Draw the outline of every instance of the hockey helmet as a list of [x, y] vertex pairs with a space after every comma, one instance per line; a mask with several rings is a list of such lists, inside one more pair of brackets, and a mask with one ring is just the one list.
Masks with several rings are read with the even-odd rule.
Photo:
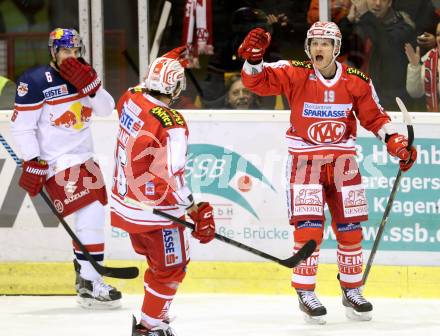
[[59, 48], [79, 48], [80, 52], [80, 56], [82, 57], [85, 51], [82, 39], [78, 32], [74, 29], [56, 28], [49, 35], [48, 46], [51, 56], [56, 54], [59, 50]]
[[145, 81], [145, 86], [148, 90], [157, 91], [163, 94], [170, 95], [174, 101], [186, 87], [186, 80], [184, 70], [184, 68], [178, 60], [171, 58], [162, 56], [157, 58], [150, 64]]
[[341, 49], [341, 45], [342, 35], [338, 27], [334, 22], [318, 21], [311, 26], [307, 32], [304, 48], [307, 55], [311, 60], [312, 58], [310, 52], [310, 43], [313, 38], [326, 38], [334, 40], [333, 57], [333, 61], [339, 54]]

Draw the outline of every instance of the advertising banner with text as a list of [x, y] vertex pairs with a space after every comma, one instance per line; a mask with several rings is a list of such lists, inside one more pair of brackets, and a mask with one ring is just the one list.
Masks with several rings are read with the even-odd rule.
[[[214, 204], [218, 233], [281, 258], [287, 258], [291, 253], [293, 242], [293, 231], [287, 221], [286, 180], [285, 166], [287, 158], [287, 149], [284, 138], [288, 123], [286, 119], [231, 121], [206, 118], [189, 120], [190, 140], [186, 176], [197, 201], [207, 200]], [[404, 174], [376, 258], [379, 263], [394, 264], [440, 265], [440, 125], [415, 123], [415, 145], [419, 152], [418, 160], [410, 172]], [[38, 196], [32, 199], [18, 186], [19, 171], [5, 150], [0, 149], [0, 178], [3, 186], [0, 193], [0, 260], [22, 260], [29, 261], [68, 260], [72, 258], [70, 238]], [[371, 248], [398, 170], [398, 162], [387, 154], [385, 145], [364, 130], [359, 130], [357, 143], [358, 161], [366, 189], [369, 211], [369, 222], [363, 223], [364, 241], [363, 246], [367, 251]], [[104, 172], [107, 188], [111, 188], [113, 165], [113, 155], [117, 125], [116, 119], [96, 120], [92, 127], [97, 160]], [[202, 245], [191, 239], [192, 259], [197, 260], [235, 260], [252, 261], [261, 259], [241, 250], [217, 241], [213, 244]], [[119, 229], [111, 228], [107, 213], [106, 233], [106, 257], [113, 259], [128, 259], [139, 258], [132, 250], [127, 234]], [[330, 226], [330, 214], [326, 211], [327, 222], [325, 229], [321, 261], [326, 262], [335, 262], [336, 241]], [[16, 151], [5, 117], [0, 123], [0, 132]], [[399, 130], [405, 132], [403, 125], [399, 125]], [[68, 222], [73, 224], [73, 218], [68, 217]]]

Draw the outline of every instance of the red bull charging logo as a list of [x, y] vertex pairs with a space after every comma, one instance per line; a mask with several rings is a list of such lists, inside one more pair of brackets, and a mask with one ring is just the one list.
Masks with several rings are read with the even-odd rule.
[[53, 114], [51, 117], [51, 122], [52, 126], [55, 126], [75, 129], [76, 130], [80, 130], [84, 127], [84, 123], [88, 122], [90, 120], [92, 113], [92, 108], [81, 105], [82, 104], [78, 102], [76, 102], [70, 106], [68, 110], [63, 113], [57, 118], [53, 119]]

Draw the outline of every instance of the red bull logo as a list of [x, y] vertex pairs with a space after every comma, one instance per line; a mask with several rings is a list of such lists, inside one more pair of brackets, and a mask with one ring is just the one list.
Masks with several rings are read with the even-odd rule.
[[51, 117], [51, 122], [52, 126], [55, 126], [75, 129], [76, 130], [80, 130], [84, 128], [84, 123], [89, 122], [92, 115], [92, 108], [81, 105], [78, 101], [70, 106], [68, 110], [63, 113], [57, 118], [53, 119], [53, 114]]

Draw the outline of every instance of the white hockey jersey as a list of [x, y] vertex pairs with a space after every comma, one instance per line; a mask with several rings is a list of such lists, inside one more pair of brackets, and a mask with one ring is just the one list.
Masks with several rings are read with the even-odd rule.
[[59, 73], [50, 64], [27, 70], [18, 80], [14, 111], [11, 120], [11, 130], [15, 141], [18, 145], [24, 160], [28, 160], [37, 157], [48, 162], [49, 166], [48, 178], [65, 169], [84, 162], [93, 156], [93, 146], [91, 132], [89, 127], [92, 113], [101, 116], [107, 116], [111, 114], [115, 106], [114, 100], [108, 92], [101, 87], [93, 98], [81, 95], [74, 86], [61, 77]]

